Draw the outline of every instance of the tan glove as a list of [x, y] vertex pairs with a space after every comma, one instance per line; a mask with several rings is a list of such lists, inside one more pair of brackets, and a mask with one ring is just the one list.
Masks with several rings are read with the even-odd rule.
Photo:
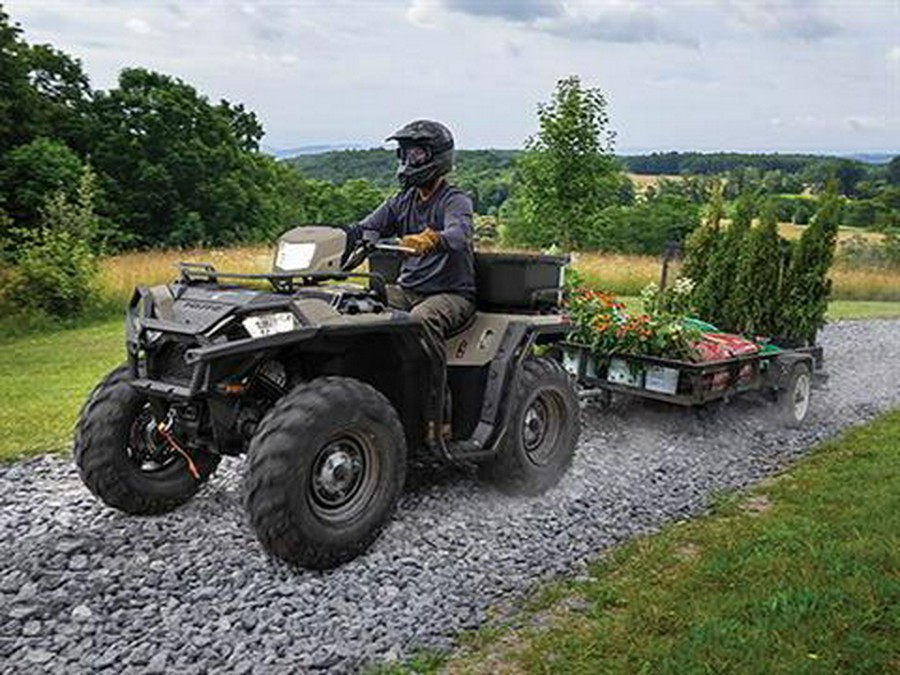
[[414, 250], [416, 255], [424, 255], [433, 251], [437, 248], [440, 242], [440, 235], [435, 231], [429, 228], [425, 228], [422, 232], [404, 236], [400, 240], [400, 246]]

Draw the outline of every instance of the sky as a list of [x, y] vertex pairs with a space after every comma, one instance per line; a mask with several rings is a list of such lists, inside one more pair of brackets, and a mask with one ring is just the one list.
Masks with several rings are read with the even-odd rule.
[[81, 60], [95, 88], [114, 88], [119, 70], [138, 65], [183, 78], [212, 99], [242, 102], [257, 113], [267, 132], [263, 143], [276, 149], [338, 142], [373, 147], [409, 119], [440, 119], [454, 130], [459, 148], [516, 148], [537, 130], [536, 104], [549, 100], [558, 79], [577, 74], [586, 86], [599, 88], [607, 98], [618, 153], [659, 150], [821, 152], [900, 152], [900, 0], [332, 0], [233, 1], [229, 0], [12, 0], [4, 3], [7, 12], [23, 27], [28, 42], [48, 42]]

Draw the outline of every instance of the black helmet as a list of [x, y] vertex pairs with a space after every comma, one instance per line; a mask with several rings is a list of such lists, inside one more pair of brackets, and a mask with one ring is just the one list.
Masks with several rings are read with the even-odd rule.
[[428, 120], [416, 120], [406, 125], [385, 140], [394, 140], [398, 142], [397, 154], [399, 161], [397, 176], [403, 188], [424, 186], [452, 171], [454, 156], [454, 139], [449, 129], [439, 122]]

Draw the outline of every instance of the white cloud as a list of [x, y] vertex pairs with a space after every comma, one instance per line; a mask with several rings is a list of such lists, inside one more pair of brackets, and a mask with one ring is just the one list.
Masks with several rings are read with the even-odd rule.
[[680, 7], [639, 0], [616, 0], [600, 3], [587, 0], [570, 0], [566, 3], [559, 0], [414, 0], [410, 10], [419, 13], [427, 12], [433, 21], [439, 9], [480, 18], [500, 20], [531, 30], [571, 40], [616, 43], [660, 43], [697, 46], [697, 39], [681, 30], [677, 18]]
[[124, 25], [127, 29], [136, 34], [144, 36], [152, 35], [154, 32], [149, 23], [142, 19], [135, 17], [131, 17], [126, 20]]
[[412, 0], [405, 14], [407, 20], [417, 26], [425, 28], [436, 28], [439, 15], [441, 11], [441, 6], [439, 0]]
[[889, 49], [887, 53], [887, 57], [889, 61], [900, 62], [900, 45], [896, 45]]
[[724, 7], [733, 13], [739, 22], [765, 36], [797, 39], [808, 42], [815, 42], [838, 34], [841, 30], [840, 25], [826, 14], [822, 4], [814, 0], [782, 0], [775, 2], [768, 0], [726, 0]]

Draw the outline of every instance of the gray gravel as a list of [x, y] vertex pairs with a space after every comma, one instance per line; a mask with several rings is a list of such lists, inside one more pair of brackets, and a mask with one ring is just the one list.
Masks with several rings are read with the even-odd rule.
[[83, 488], [68, 458], [44, 457], [0, 467], [0, 664], [1, 672], [199, 672], [203, 671], [268, 672], [292, 670], [354, 671], [364, 664], [401, 659], [419, 647], [446, 648], [460, 629], [475, 628], [485, 620], [487, 609], [520, 596], [539, 579], [562, 573], [577, 574], [583, 563], [613, 544], [703, 510], [713, 492], [745, 485], [780, 469], [816, 443], [900, 403], [900, 321], [841, 322], [828, 327], [822, 336], [831, 377], [826, 390], [815, 392], [807, 425], [797, 431], [781, 428], [770, 419], [771, 407], [759, 398], [743, 398], [710, 416], [622, 397], [606, 412], [588, 408], [575, 465], [559, 487], [540, 498], [503, 498], [465, 472], [446, 470], [418, 475], [418, 485], [408, 491], [391, 526], [368, 554], [329, 574], [294, 571], [265, 557], [248, 527], [239, 499], [240, 460], [227, 461], [200, 496], [176, 513], [154, 518], [127, 517], [101, 505]]

